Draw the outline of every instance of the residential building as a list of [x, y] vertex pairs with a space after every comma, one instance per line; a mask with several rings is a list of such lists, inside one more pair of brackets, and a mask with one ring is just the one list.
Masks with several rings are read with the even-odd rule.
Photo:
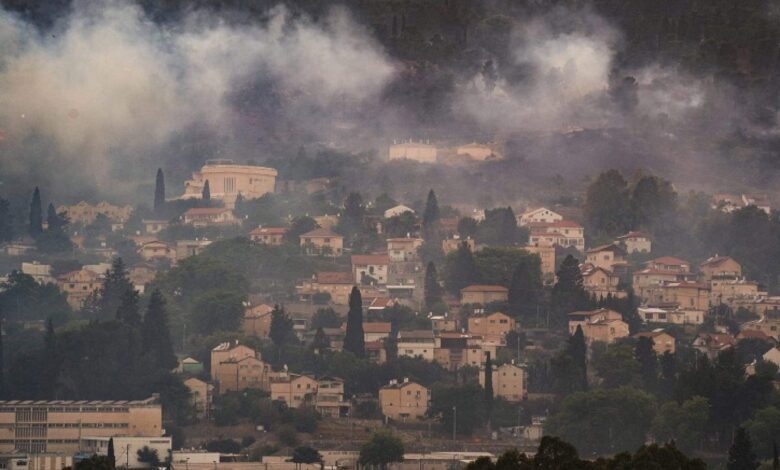
[[626, 253], [624, 249], [618, 245], [612, 244], [607, 245], [602, 245], [586, 251], [586, 259], [585, 263], [611, 271], [613, 271], [616, 264], [624, 265], [628, 263], [625, 258]]
[[442, 240], [442, 249], [445, 255], [455, 251], [456, 251], [464, 242], [473, 253], [476, 249], [476, 245], [475, 240], [470, 238], [462, 239], [459, 235], [455, 235], [450, 238], [446, 238]]
[[483, 305], [493, 302], [506, 302], [508, 299], [508, 289], [502, 286], [496, 285], [470, 285], [460, 290], [462, 304], [479, 304]]
[[277, 173], [275, 169], [251, 165], [239, 165], [230, 160], [213, 160], [208, 162], [197, 172], [193, 172], [192, 179], [185, 182], [185, 191], [181, 199], [196, 199], [201, 198], [205, 182], [209, 181], [210, 198], [223, 201], [226, 208], [233, 208], [239, 194], [246, 199], [254, 199], [274, 192]]
[[438, 315], [430, 317], [432, 328], [435, 333], [444, 332], [453, 332], [457, 330], [457, 321], [453, 318], [449, 317], [448, 313], [443, 315]]
[[497, 159], [501, 158], [500, 154], [492, 146], [488, 145], [480, 144], [476, 142], [473, 142], [468, 144], [463, 145], [456, 148], [456, 154], [476, 161], [481, 161]]
[[103, 277], [91, 271], [82, 269], [77, 271], [68, 272], [58, 277], [57, 282], [59, 289], [67, 295], [67, 303], [74, 309], [80, 309], [87, 298], [102, 287], [103, 281]]
[[215, 207], [213, 208], [192, 208], [187, 210], [182, 216], [184, 224], [189, 224], [195, 227], [220, 226], [241, 224], [240, 220], [236, 218], [232, 210], [225, 207]]
[[261, 338], [268, 338], [271, 322], [273, 307], [266, 304], [259, 304], [245, 309], [242, 325], [242, 330], [245, 335], [249, 336], [253, 336]]
[[554, 283], [556, 274], [558, 267], [556, 263], [556, 252], [555, 247], [552, 243], [538, 242], [535, 244], [526, 245], [523, 249], [540, 257], [541, 265], [541, 270], [545, 283], [550, 284]]
[[341, 256], [343, 251], [343, 237], [329, 229], [319, 228], [306, 233], [300, 236], [300, 243], [306, 254], [311, 255]]
[[650, 267], [647, 267], [639, 271], [633, 272], [633, 288], [636, 295], [645, 303], [649, 302], [652, 291], [659, 286], [675, 282], [690, 281], [694, 279], [695, 275], [689, 272], [685, 272], [673, 270], [658, 269]]
[[212, 243], [212, 241], [204, 238], [205, 239], [185, 240], [177, 240], [175, 246], [176, 260], [177, 262], [192, 256], [200, 254]]
[[401, 382], [392, 379], [389, 384], [381, 388], [379, 392], [379, 400], [383, 415], [389, 419], [397, 421], [404, 421], [424, 418], [430, 405], [431, 394], [429, 389], [417, 383], [405, 379]]
[[163, 260], [176, 261], [176, 250], [169, 243], [159, 240], [155, 240], [143, 244], [138, 251], [141, 257], [146, 261], [156, 261]]
[[176, 372], [184, 374], [199, 375], [204, 372], [204, 368], [203, 363], [189, 356], [180, 359], [177, 367], [175, 370]]
[[250, 238], [253, 242], [276, 246], [281, 245], [284, 241], [284, 235], [288, 232], [288, 228], [282, 227], [259, 227], [254, 229], [250, 233]]
[[346, 272], [319, 272], [311, 279], [303, 280], [301, 284], [296, 287], [297, 293], [303, 300], [312, 301], [316, 294], [329, 294], [331, 302], [337, 305], [347, 305], [350, 293], [354, 285], [352, 273]]
[[416, 212], [411, 208], [407, 206], [403, 205], [397, 205], [393, 207], [384, 211], [383, 215], [385, 219], [393, 217], [398, 216], [407, 212], [411, 213], [413, 216]]
[[335, 215], [329, 215], [325, 215], [315, 216], [313, 218], [316, 224], [320, 227], [324, 229], [332, 230], [339, 222], [339, 217]]
[[479, 314], [468, 317], [468, 334], [477, 335], [484, 337], [491, 336], [496, 336], [505, 337], [508, 332], [516, 330], [516, 323], [514, 319], [503, 313], [499, 312], [495, 312], [490, 314]]
[[[519, 402], [523, 400], [527, 397], [527, 375], [525, 369], [511, 362], [495, 367], [492, 371], [492, 384], [494, 397], [499, 397], [511, 402]], [[485, 382], [486, 369], [483, 365], [480, 369], [479, 377], [480, 385], [484, 388]]]
[[261, 360], [259, 354], [241, 358], [236, 357], [223, 360], [219, 362], [216, 372], [216, 380], [218, 393], [221, 394], [249, 389], [269, 390], [269, 381], [270, 365]]
[[742, 273], [741, 265], [735, 260], [728, 256], [720, 256], [716, 255], [709, 258], [698, 267], [705, 282], [709, 282], [716, 278], [737, 278], [741, 277]]
[[576, 331], [577, 327], [581, 327], [586, 340], [589, 344], [595, 341], [607, 343], [611, 343], [620, 338], [624, 338], [629, 336], [629, 328], [627, 323], [623, 321], [621, 314], [615, 311], [603, 308], [590, 311], [581, 311], [569, 313], [569, 333], [573, 335]]
[[621, 245], [628, 254], [639, 253], [650, 253], [652, 250], [652, 242], [650, 237], [643, 232], [633, 231], [621, 236], [617, 237], [616, 242]]
[[351, 259], [353, 279], [359, 284], [374, 285], [386, 285], [388, 280], [389, 258], [387, 254], [371, 254], [367, 255], [352, 255]]
[[554, 222], [533, 222], [528, 224], [530, 231], [529, 241], [530, 245], [545, 244], [557, 245], [563, 247], [573, 247], [580, 251], [584, 251], [584, 229], [581, 225], [570, 221], [563, 220]]
[[551, 223], [563, 221], [563, 216], [544, 207], [531, 209], [518, 216], [518, 224], [521, 226], [526, 226], [533, 223]]
[[676, 350], [676, 339], [662, 328], [658, 328], [651, 331], [646, 331], [637, 333], [632, 337], [637, 338], [645, 337], [650, 338], [653, 342], [653, 348], [657, 356], [660, 356], [666, 353], [674, 354]]
[[762, 332], [780, 342], [780, 317], [763, 317], [761, 319], [745, 323], [740, 328], [744, 330], [756, 330]]
[[710, 359], [714, 359], [722, 352], [732, 348], [736, 345], [736, 339], [732, 336], [728, 334], [714, 333], [699, 333], [697, 337], [694, 340], [692, 345], [694, 349], [705, 355]]
[[418, 357], [430, 361], [434, 360], [435, 341], [433, 332], [429, 330], [414, 330], [410, 331], [401, 331], [398, 333], [397, 346], [397, 353], [399, 357]]
[[62, 400], [48, 401], [18, 400], [0, 401], [0, 452], [7, 453], [14, 451], [33, 453], [55, 452], [69, 454], [74, 454], [82, 448], [84, 436], [105, 437], [123, 437], [140, 436], [156, 438], [162, 436], [162, 411], [158, 396], [155, 395], [147, 399], [126, 401], [87, 400], [75, 401]]
[[713, 194], [711, 205], [712, 209], [719, 210], [728, 213], [752, 205], [769, 214], [772, 210], [767, 195], [754, 195], [742, 194], [738, 195], [730, 194]]
[[167, 220], [145, 219], [141, 221], [144, 226], [144, 230], [146, 234], [151, 235], [155, 235], [163, 230], [168, 228], [171, 223]]
[[210, 369], [211, 379], [215, 381], [218, 380], [219, 368], [221, 363], [229, 361], [240, 360], [249, 357], [257, 357], [258, 355], [255, 350], [245, 345], [240, 344], [237, 342], [224, 342], [213, 348], [211, 352], [210, 363]]
[[764, 361], [772, 363], [780, 367], [780, 347], [773, 347], [765, 353], [762, 357]]
[[437, 149], [435, 146], [421, 142], [417, 143], [409, 141], [392, 145], [389, 149], [389, 160], [397, 160], [401, 159], [412, 160], [423, 163], [435, 163], [437, 159]]
[[270, 385], [271, 393], [271, 399], [285, 402], [289, 408], [297, 408], [306, 403], [313, 403], [317, 390], [318, 384], [317, 380], [312, 377], [305, 375], [289, 373], [286, 377], [283, 377], [278, 380], [273, 380]]
[[675, 257], [667, 256], [663, 256], [644, 263], [645, 268], [662, 271], [671, 271], [686, 274], [691, 272], [691, 264], [687, 261]]
[[586, 291], [597, 299], [602, 299], [608, 296], [622, 298], [627, 295], [625, 291], [621, 290], [618, 286], [620, 281], [620, 277], [614, 274], [611, 270], [589, 264], [584, 264], [580, 266], [583, 279], [583, 286]]
[[149, 263], [138, 263], [130, 268], [128, 271], [128, 277], [136, 290], [142, 295], [145, 291], [146, 286], [152, 282], [156, 276], [157, 271], [153, 265]]
[[344, 399], [344, 382], [342, 379], [333, 377], [322, 377], [317, 380], [317, 388], [314, 401], [314, 405], [316, 410], [320, 415], [328, 417], [339, 417], [348, 416], [352, 404]]
[[387, 251], [390, 261], [394, 262], [413, 261], [419, 260], [418, 249], [423, 244], [424, 240], [420, 238], [404, 237], [406, 238], [391, 238], [387, 239]]
[[363, 322], [364, 340], [366, 342], [380, 341], [388, 338], [391, 332], [392, 326], [390, 322]]
[[644, 289], [642, 295], [648, 306], [657, 306], [661, 305], [670, 306], [674, 305], [682, 309], [701, 310], [708, 310], [710, 306], [710, 290], [708, 286], [703, 283], [683, 281], [665, 283], [652, 287], [648, 287]]
[[145, 448], [155, 451], [160, 458], [164, 460], [163, 456], [167, 456], [171, 450], [172, 444], [172, 438], [156, 436], [154, 437], [98, 436], [87, 434], [82, 439], [82, 444], [79, 450], [89, 455], [94, 455], [107, 456], [109, 451], [109, 445], [113, 439], [113, 448], [117, 466], [129, 469], [143, 469], [153, 467], [150, 463], [140, 461], [138, 451]]
[[21, 272], [32, 277], [37, 282], [40, 284], [56, 283], [56, 279], [52, 275], [52, 266], [47, 264], [41, 264], [36, 261], [31, 262], [21, 262]]
[[133, 207], [129, 205], [123, 206], [115, 206], [104, 201], [93, 205], [81, 200], [78, 204], [67, 206], [61, 206], [57, 208], [57, 213], [65, 213], [70, 221], [70, 224], [87, 226], [93, 223], [99, 215], [106, 217], [109, 221], [124, 222], [129, 218], [133, 211]]
[[698, 325], [703, 323], [707, 311], [688, 309], [681, 309], [675, 306], [670, 306], [665, 308], [653, 307], [642, 307], [638, 308], [638, 314], [642, 321], [646, 323], [685, 325]]
[[755, 299], [759, 298], [758, 283], [744, 279], [738, 279], [715, 277], [710, 281], [710, 304], [713, 306], [721, 304], [725, 304], [736, 310], [741, 303], [746, 300]]

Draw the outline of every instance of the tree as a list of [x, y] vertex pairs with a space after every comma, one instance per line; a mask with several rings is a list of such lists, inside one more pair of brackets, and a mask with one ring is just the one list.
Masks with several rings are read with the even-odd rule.
[[579, 460], [576, 448], [570, 444], [556, 437], [544, 436], [541, 441], [537, 452], [534, 458], [534, 467], [541, 469], [561, 469], [576, 468]]
[[115, 453], [114, 442], [113, 437], [109, 438], [107, 453], [107, 457], [110, 463], [110, 468], [115, 470], [116, 466], [116, 458]]
[[316, 330], [315, 335], [312, 341], [311, 345], [311, 349], [317, 354], [322, 354], [330, 348], [330, 342], [328, 338], [325, 334], [322, 326], [319, 326]]
[[452, 295], [460, 295], [460, 290], [477, 282], [479, 278], [476, 262], [468, 244], [463, 241], [456, 251], [447, 255], [445, 270], [445, 284], [447, 289]]
[[154, 289], [151, 294], [143, 320], [141, 333], [143, 348], [148, 355], [152, 364], [158, 369], [165, 370], [170, 370], [174, 368], [178, 362], [174, 353], [168, 322], [168, 318], [165, 300], [159, 289]]
[[316, 329], [321, 327], [326, 328], [337, 328], [341, 326], [342, 320], [334, 310], [328, 307], [328, 308], [319, 308], [312, 317], [311, 324], [311, 329]]
[[359, 358], [365, 357], [365, 346], [363, 325], [362, 298], [360, 290], [354, 285], [349, 298], [349, 306], [343, 350], [351, 352]]
[[438, 225], [440, 214], [437, 198], [432, 188], [428, 194], [422, 220], [423, 236], [426, 240], [434, 240], [438, 238]]
[[542, 290], [541, 267], [539, 257], [535, 255], [531, 257], [525, 257], [516, 265], [509, 286], [508, 301], [513, 314], [517, 316], [524, 315], [530, 315], [535, 311], [539, 304], [539, 297]]
[[485, 390], [477, 383], [469, 382], [462, 385], [451, 385], [440, 383], [432, 385], [430, 416], [440, 416], [440, 421], [442, 428], [445, 432], [451, 432], [454, 424], [458, 435], [470, 435], [480, 426], [486, 423], [488, 416], [485, 410]]
[[639, 373], [640, 365], [634, 355], [634, 350], [629, 344], [623, 343], [609, 345], [607, 349], [597, 357], [594, 346], [593, 365], [602, 381], [601, 385], [605, 387], [612, 388], [627, 385], [640, 386]]
[[210, 185], [209, 180], [206, 180], [203, 187], [202, 192], [202, 200], [205, 201], [210, 201], [211, 199]]
[[83, 459], [74, 464], [73, 469], [76, 470], [114, 470], [112, 464], [107, 456], [99, 456], [95, 453], [93, 456], [87, 459]]
[[302, 216], [294, 218], [291, 222], [289, 230], [284, 234], [284, 240], [296, 246], [300, 244], [300, 235], [314, 230], [319, 227], [315, 220], [308, 216]]
[[611, 237], [624, 233], [630, 226], [630, 221], [628, 191], [628, 185], [622, 174], [616, 170], [610, 170], [600, 174], [597, 178], [588, 188], [586, 192], [586, 198], [584, 211], [587, 222], [591, 230], [595, 233], [603, 233]]
[[614, 389], [596, 389], [584, 392], [577, 392], [567, 397], [562, 401], [559, 412], [545, 422], [545, 433], [558, 436], [574, 445], [585, 454], [611, 454], [640, 447], [644, 442], [653, 420], [655, 405], [653, 396], [645, 392], [629, 387], [622, 387]]
[[567, 343], [566, 352], [572, 359], [576, 367], [580, 372], [580, 378], [579, 376], [581, 390], [585, 390], [587, 387], [587, 346], [582, 328], [578, 325], [573, 335], [571, 335]]
[[122, 295], [116, 313], [116, 319], [134, 327], [140, 326], [141, 322], [141, 318], [138, 305], [139, 295], [135, 289], [127, 289]]
[[99, 292], [98, 310], [101, 317], [104, 318], [115, 315], [124, 295], [126, 291], [135, 289], [129, 279], [124, 263], [121, 257], [116, 257], [112, 262], [111, 268], [107, 271], [105, 280]]
[[426, 308], [431, 311], [436, 304], [442, 302], [442, 289], [439, 283], [437, 271], [434, 262], [429, 262], [426, 267], [424, 286], [424, 296]]
[[52, 202], [47, 206], [47, 231], [61, 231], [67, 224], [65, 217], [58, 214]]
[[776, 444], [775, 440], [780, 436], [780, 409], [774, 406], [769, 406], [756, 411], [752, 419], [744, 423], [743, 425], [748, 433], [754, 446], [755, 451], [759, 458], [769, 459], [776, 450]]
[[705, 433], [710, 408], [708, 400], [704, 397], [696, 396], [679, 404], [674, 401], [667, 402], [661, 406], [652, 424], [652, 433], [657, 442], [667, 442], [674, 441], [679, 448], [687, 453], [694, 450], [700, 445]]
[[557, 321], [562, 321], [567, 313], [574, 311], [581, 310], [587, 308], [588, 304], [588, 297], [586, 292], [583, 287], [583, 279], [578, 260], [571, 255], [567, 255], [561, 264], [557, 274], [558, 281], [553, 288], [551, 298], [552, 307], [555, 311]]
[[476, 220], [470, 217], [464, 217], [459, 220], [457, 228], [458, 233], [462, 239], [466, 239], [475, 238], [477, 233], [478, 228], [478, 224]]
[[160, 466], [160, 460], [159, 455], [157, 449], [154, 449], [147, 446], [143, 446], [142, 448], [137, 451], [137, 461], [148, 464], [151, 468], [156, 468]]
[[387, 468], [388, 464], [396, 462], [402, 462], [404, 454], [404, 446], [402, 441], [392, 433], [381, 431], [373, 434], [370, 440], [361, 447], [359, 459], [360, 464], [364, 466], [369, 466], [383, 470]]
[[484, 381], [485, 405], [487, 416], [491, 416], [493, 408], [494, 395], [493, 382], [493, 375], [492, 377], [493, 370], [490, 352], [486, 352], [486, 357], [484, 369]]
[[161, 210], [165, 203], [166, 198], [165, 193], [165, 184], [163, 170], [159, 167], [156, 174], [155, 188], [154, 199], [154, 211], [159, 214]]
[[29, 218], [29, 234], [35, 239], [43, 233], [42, 221], [42, 205], [39, 187], [35, 187], [30, 205]]
[[12, 240], [14, 235], [13, 228], [13, 217], [10, 208], [10, 204], [8, 200], [0, 198], [0, 241], [5, 242]]
[[275, 345], [277, 352], [277, 360], [281, 360], [281, 351], [293, 334], [293, 322], [286, 313], [283, 307], [275, 305], [271, 313], [271, 323], [269, 331], [269, 336]]
[[635, 357], [639, 364], [639, 371], [646, 390], [656, 390], [658, 378], [658, 359], [654, 347], [654, 340], [650, 337], [643, 336], [639, 338], [634, 351]]
[[516, 217], [511, 207], [506, 207], [486, 210], [484, 220], [479, 224], [476, 237], [479, 242], [490, 245], [505, 246], [513, 246], [527, 240], [527, 232], [523, 229], [518, 228]]
[[322, 457], [320, 453], [315, 449], [309, 446], [299, 446], [294, 449], [293, 452], [291, 461], [297, 464], [312, 464], [317, 463], [322, 461]]
[[757, 469], [759, 465], [756, 456], [753, 452], [750, 437], [746, 429], [739, 426], [736, 430], [733, 441], [728, 453], [727, 470], [753, 470]]

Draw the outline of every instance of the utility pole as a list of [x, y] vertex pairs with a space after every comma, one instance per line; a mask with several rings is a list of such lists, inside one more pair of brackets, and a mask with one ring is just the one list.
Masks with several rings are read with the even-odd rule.
[[130, 446], [129, 442], [126, 446], [126, 468], [130, 469], [129, 464]]
[[457, 407], [453, 405], [453, 441], [457, 440], [456, 439], [457, 416]]

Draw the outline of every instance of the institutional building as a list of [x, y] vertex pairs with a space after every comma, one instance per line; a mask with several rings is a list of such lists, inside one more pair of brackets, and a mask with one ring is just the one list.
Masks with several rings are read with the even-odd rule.
[[227, 208], [233, 208], [238, 194], [241, 194], [244, 199], [251, 199], [258, 198], [266, 194], [274, 192], [277, 173], [275, 169], [260, 166], [235, 164], [232, 160], [210, 160], [203, 166], [199, 172], [194, 172], [192, 179], [185, 182], [185, 192], [181, 198], [186, 199], [201, 198], [206, 181], [209, 181], [209, 192], [212, 199], [222, 200]]
[[66, 401], [62, 400], [50, 401], [15, 400], [9, 401], [0, 401], [0, 454], [15, 451], [31, 453], [41, 453], [52, 452], [73, 454], [84, 449], [86, 437], [158, 437], [162, 435], [162, 411], [158, 396], [154, 395], [146, 400], [120, 401]]

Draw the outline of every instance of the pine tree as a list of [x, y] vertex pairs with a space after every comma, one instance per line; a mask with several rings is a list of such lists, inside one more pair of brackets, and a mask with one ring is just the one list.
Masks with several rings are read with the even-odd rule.
[[30, 207], [29, 220], [29, 234], [36, 239], [43, 231], [42, 222], [42, 205], [39, 187], [35, 187]]
[[162, 169], [158, 168], [156, 176], [155, 186], [154, 201], [154, 209], [155, 213], [159, 213], [164, 205], [166, 200], [165, 191], [165, 187], [164, 174]]
[[105, 280], [99, 292], [98, 308], [99, 314], [102, 318], [115, 315], [125, 292], [134, 288], [128, 278], [124, 263], [121, 257], [118, 257], [113, 260], [111, 268], [107, 271]]
[[143, 348], [156, 366], [157, 369], [164, 370], [171, 370], [177, 365], [177, 359], [174, 353], [168, 322], [168, 317], [165, 300], [159, 289], [155, 289], [151, 294], [145, 315], [141, 327], [141, 332]]
[[206, 201], [210, 201], [211, 199], [210, 187], [209, 180], [206, 180], [203, 187], [202, 192], [202, 200]]
[[486, 413], [488, 417], [488, 422], [490, 422], [490, 417], [492, 413], [494, 397], [493, 380], [492, 374], [493, 370], [491, 356], [490, 352], [486, 352], [484, 384], [485, 400]]
[[454, 295], [459, 295], [461, 289], [478, 282], [478, 270], [476, 261], [467, 243], [463, 241], [453, 257], [451, 262], [448, 262], [447, 271], [447, 288], [450, 293]]
[[50, 203], [47, 208], [47, 229], [50, 231], [57, 231], [60, 227], [60, 220], [57, 214], [53, 203]]
[[429, 262], [426, 267], [424, 286], [424, 296], [426, 308], [430, 311], [432, 307], [442, 301], [442, 289], [439, 283], [437, 271], [433, 262]]
[[365, 345], [363, 325], [362, 298], [360, 290], [355, 286], [352, 290], [349, 299], [349, 309], [347, 319], [344, 343], [344, 350], [352, 352], [356, 357], [363, 358], [365, 355]]
[[272, 311], [271, 316], [271, 322], [269, 332], [269, 336], [276, 347], [277, 353], [277, 360], [281, 360], [281, 352], [286, 343], [290, 340], [293, 334], [293, 322], [286, 313], [283, 307], [276, 305]]
[[570, 356], [577, 370], [578, 387], [582, 390], [587, 389], [587, 346], [582, 328], [578, 325], [575, 333], [571, 335], [567, 343], [566, 353]]
[[112, 470], [116, 468], [116, 458], [115, 453], [114, 442], [113, 437], [109, 438], [107, 453], [107, 457], [110, 465], [110, 469]]
[[140, 326], [141, 320], [138, 303], [139, 299], [139, 295], [137, 291], [131, 288], [126, 290], [122, 295], [116, 313], [116, 319], [134, 327]]
[[737, 427], [733, 442], [729, 450], [727, 464], [727, 470], [754, 470], [758, 468], [759, 464], [756, 457], [752, 449], [752, 444], [748, 432], [742, 427]]

